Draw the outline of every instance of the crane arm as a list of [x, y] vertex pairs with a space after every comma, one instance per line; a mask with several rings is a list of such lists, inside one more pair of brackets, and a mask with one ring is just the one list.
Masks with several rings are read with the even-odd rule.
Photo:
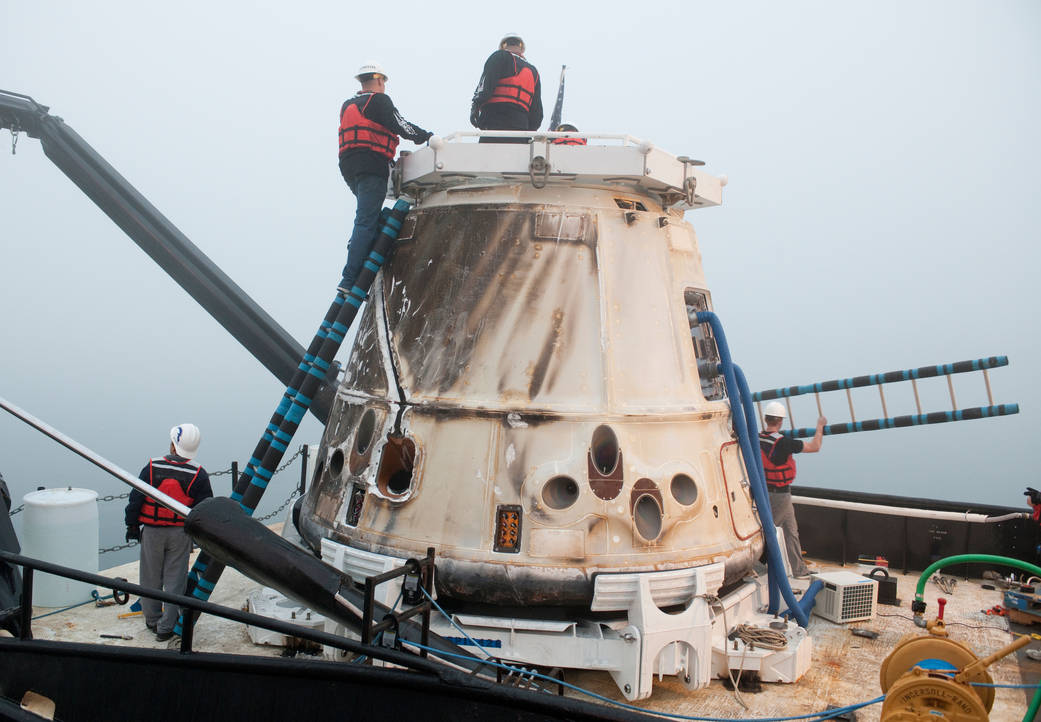
[[[48, 107], [39, 104], [28, 96], [0, 90], [0, 128], [9, 129], [16, 138], [19, 131], [40, 140], [45, 154], [68, 177], [174, 280], [279, 380], [287, 385], [304, 355], [303, 347], [80, 136], [59, 117], [50, 114]], [[334, 364], [310, 409], [324, 424], [335, 392], [338, 368]]]

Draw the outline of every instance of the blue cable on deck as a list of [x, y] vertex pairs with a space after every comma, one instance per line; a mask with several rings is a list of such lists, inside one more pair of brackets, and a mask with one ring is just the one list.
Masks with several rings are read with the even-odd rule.
[[[879, 703], [885, 699], [884, 695], [867, 701], [825, 711], [792, 716], [763, 718], [725, 718], [692, 716], [644, 709], [627, 703], [620, 702], [556, 678], [533, 671], [490, 660], [484, 660], [486, 664], [522, 675], [547, 681], [619, 708], [669, 719], [688, 720], [699, 722], [787, 722], [799, 720], [827, 720], [867, 706]], [[402, 644], [432, 653], [438, 657], [466, 659], [473, 661], [471, 657], [425, 646], [415, 641], [403, 640]]]

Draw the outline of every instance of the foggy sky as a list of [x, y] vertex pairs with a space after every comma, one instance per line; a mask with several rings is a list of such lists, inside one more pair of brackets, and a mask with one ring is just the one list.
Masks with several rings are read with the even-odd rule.
[[[708, 172], [729, 176], [722, 207], [687, 213], [697, 232], [708, 283], [735, 355], [755, 390], [1007, 353], [1012, 365], [991, 373], [996, 403], [1019, 402], [1017, 417], [826, 438], [822, 453], [800, 460], [799, 484], [1023, 506], [1025, 485], [1038, 486], [1034, 448], [1041, 396], [1035, 283], [1040, 253], [1036, 171], [1041, 165], [1041, 7], [1036, 2], [716, 3], [526, 3], [512, 18], [484, 3], [399, 3], [363, 18], [346, 3], [199, 3], [159, 7], [138, 3], [4, 3], [0, 39], [0, 88], [30, 95], [59, 115], [305, 346], [336, 290], [355, 205], [336, 167], [339, 104], [356, 90], [355, 68], [374, 59], [389, 72], [388, 92], [407, 119], [441, 135], [468, 128], [469, 102], [484, 60], [506, 31], [525, 36], [528, 58], [541, 70], [548, 117], [561, 64], [569, 65], [564, 119], [583, 130], [632, 134], [678, 154], [706, 160]], [[203, 430], [200, 461], [212, 471], [248, 457], [283, 388], [44, 157], [38, 141], [21, 136], [14, 157], [5, 131], [0, 147], [0, 393], [135, 474], [148, 457], [165, 452], [169, 426], [192, 421]], [[122, 485], [4, 413], [0, 417], [0, 468], [18, 499], [33, 487], [69, 484], [120, 494]], [[955, 378], [959, 407], [986, 404], [982, 377]], [[298, 478], [294, 470], [274, 481], [258, 513], [280, 504]], [[945, 383], [922, 386], [925, 411], [949, 408]], [[910, 389], [887, 389], [890, 415], [914, 412]], [[882, 416], [877, 391], [856, 394], [858, 419]], [[122, 541], [122, 526], [103, 510], [102, 546]], [[849, 421], [844, 395], [824, 400], [830, 422]], [[796, 406], [796, 424], [811, 427], [817, 412], [811, 401]], [[321, 429], [311, 418], [295, 439], [317, 443]], [[214, 491], [228, 493], [229, 477], [220, 477]]]

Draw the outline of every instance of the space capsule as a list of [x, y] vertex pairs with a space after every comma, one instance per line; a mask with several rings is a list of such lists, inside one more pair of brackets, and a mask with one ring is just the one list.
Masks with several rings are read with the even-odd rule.
[[705, 173], [698, 163], [629, 137], [586, 134], [588, 146], [555, 146], [550, 133], [537, 136], [527, 145], [470, 142], [473, 134], [460, 132], [403, 158], [393, 176], [394, 191], [414, 201], [392, 256], [372, 286], [321, 443], [313, 481], [299, 511], [298, 529], [313, 549], [343, 568], [376, 569], [382, 560], [422, 556], [432, 546], [437, 556], [436, 590], [442, 599], [501, 607], [590, 607], [597, 575], [693, 568], [722, 562], [723, 585], [740, 580], [762, 553], [763, 539], [732, 428], [712, 332], [694, 316], [712, 306], [694, 230], [683, 218], [686, 211], [720, 204], [724, 179]]

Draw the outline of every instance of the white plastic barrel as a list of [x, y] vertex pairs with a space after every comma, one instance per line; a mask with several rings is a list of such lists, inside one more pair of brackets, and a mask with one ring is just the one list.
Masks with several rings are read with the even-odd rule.
[[[99, 560], [99, 521], [96, 491], [70, 487], [39, 490], [25, 494], [22, 525], [22, 555], [91, 573], [97, 573]], [[36, 571], [33, 578], [33, 605], [45, 607], [63, 607], [90, 600], [94, 585]]]

